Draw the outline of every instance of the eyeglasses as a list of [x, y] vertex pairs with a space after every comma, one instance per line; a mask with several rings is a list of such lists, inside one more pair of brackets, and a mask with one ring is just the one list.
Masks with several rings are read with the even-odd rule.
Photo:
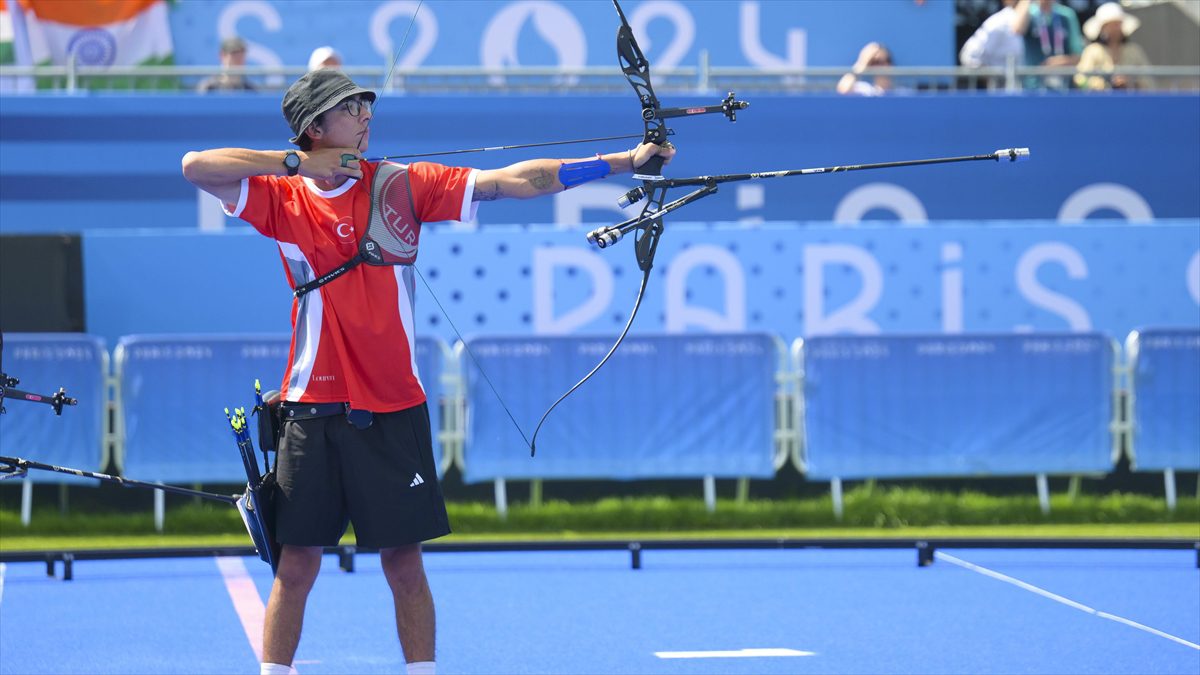
[[343, 101], [342, 106], [350, 116], [358, 118], [364, 109], [369, 113], [372, 111], [372, 104], [369, 100], [358, 98], [353, 98]]

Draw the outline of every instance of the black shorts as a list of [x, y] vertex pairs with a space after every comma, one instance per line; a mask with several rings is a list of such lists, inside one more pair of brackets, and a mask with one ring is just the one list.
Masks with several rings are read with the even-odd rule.
[[337, 544], [352, 521], [358, 545], [370, 548], [393, 547], [416, 543], [445, 535], [451, 532], [434, 462], [427, 405], [423, 404], [403, 411], [374, 415], [372, 425], [360, 431], [342, 414], [283, 422], [277, 470], [279, 489], [276, 496], [276, 540], [281, 544], [304, 546], [332, 546]]

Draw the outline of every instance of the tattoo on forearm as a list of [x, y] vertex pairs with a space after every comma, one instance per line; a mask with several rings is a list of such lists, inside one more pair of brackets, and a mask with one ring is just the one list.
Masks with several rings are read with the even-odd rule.
[[510, 167], [507, 177], [508, 186], [507, 191], [502, 180], [489, 180], [477, 182], [472, 197], [472, 201], [493, 201], [507, 197], [527, 198], [556, 191], [560, 188], [556, 172], [545, 168], [535, 168], [532, 161], [514, 168]]
[[487, 185], [477, 184], [473, 193], [473, 201], [494, 201], [502, 197], [499, 187], [493, 182]]
[[530, 184], [539, 191], [550, 189], [556, 184], [556, 176], [550, 172], [545, 170], [540, 170], [530, 177]]

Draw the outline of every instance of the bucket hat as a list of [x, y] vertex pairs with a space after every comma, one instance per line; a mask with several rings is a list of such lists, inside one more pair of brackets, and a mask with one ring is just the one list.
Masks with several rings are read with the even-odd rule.
[[373, 104], [376, 99], [376, 93], [359, 86], [340, 70], [330, 69], [320, 69], [305, 74], [289, 87], [283, 98], [282, 105], [283, 114], [295, 136], [288, 140], [297, 145], [304, 131], [321, 114], [328, 111], [347, 98], [359, 94], [367, 95]]

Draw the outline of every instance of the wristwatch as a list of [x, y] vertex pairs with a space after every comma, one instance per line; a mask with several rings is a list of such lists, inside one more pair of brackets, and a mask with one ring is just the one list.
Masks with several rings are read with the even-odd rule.
[[285, 153], [283, 164], [287, 171], [287, 176], [294, 176], [298, 174], [301, 162], [301, 159], [295, 150], [290, 150]]

